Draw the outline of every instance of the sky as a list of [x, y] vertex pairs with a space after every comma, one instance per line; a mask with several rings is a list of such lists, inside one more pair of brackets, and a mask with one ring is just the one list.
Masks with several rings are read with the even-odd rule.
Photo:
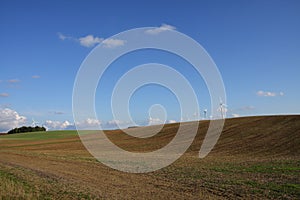
[[[300, 52], [300, 2], [296, 0], [232, 1], [234, 0], [222, 1], [218, 0], [206, 1], [190, 0], [138, 1], [30, 1], [1, 0], [0, 6], [0, 133], [24, 125], [44, 125], [50, 130], [61, 129], [75, 129], [72, 110], [72, 97], [73, 87], [77, 72], [85, 59], [94, 48], [102, 43], [108, 50], [129, 45], [124, 40], [108, 40], [111, 36], [130, 29], [145, 27], [156, 27], [151, 30], [159, 33], [175, 30], [185, 34], [201, 44], [214, 61], [222, 77], [226, 91], [227, 117], [282, 114], [299, 114]], [[204, 118], [203, 111], [208, 108], [208, 119], [210, 115], [210, 98], [205, 83], [188, 62], [172, 53], [150, 49], [145, 49], [122, 56], [112, 64], [98, 85], [95, 104], [98, 119], [87, 117], [77, 124], [81, 129], [92, 129], [100, 125], [106, 129], [116, 128], [116, 122], [130, 127], [131, 123], [123, 119], [114, 119], [111, 110], [111, 95], [114, 86], [123, 74], [138, 65], [149, 63], [161, 63], [172, 67], [185, 76], [195, 90], [199, 103], [200, 117], [192, 113], [186, 116], [181, 116], [178, 98], [169, 90], [156, 84], [143, 86], [133, 93], [129, 103], [129, 109], [134, 121], [139, 125], [196, 120]], [[162, 116], [162, 108], [158, 104], [163, 106], [168, 115]], [[149, 108], [153, 109], [150, 115]]]

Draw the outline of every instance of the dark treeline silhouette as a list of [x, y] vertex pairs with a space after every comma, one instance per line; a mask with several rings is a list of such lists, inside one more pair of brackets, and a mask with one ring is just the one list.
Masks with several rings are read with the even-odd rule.
[[6, 134], [12, 134], [19, 133], [30, 132], [45, 131], [46, 131], [46, 128], [37, 126], [34, 127], [28, 126], [29, 127], [23, 126], [19, 128], [15, 128], [7, 132], [9, 133]]

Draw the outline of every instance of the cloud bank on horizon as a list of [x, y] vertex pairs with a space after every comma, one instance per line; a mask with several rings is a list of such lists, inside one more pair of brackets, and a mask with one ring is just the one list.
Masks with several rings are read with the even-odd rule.
[[[129, 122], [118, 120], [111, 120], [106, 122], [96, 119], [88, 118], [85, 120], [76, 123], [76, 124], [67, 120], [63, 121], [51, 120], [47, 120], [43, 123], [35, 122], [34, 121], [35, 125], [29, 124], [32, 122], [26, 117], [21, 115], [16, 111], [9, 108], [0, 109], [0, 132], [6, 132], [14, 128], [24, 126], [34, 126], [36, 125], [45, 127], [48, 130], [87, 130], [108, 129], [112, 129], [125, 128], [136, 125]], [[141, 123], [142, 126], [153, 125], [163, 124], [164, 121], [158, 118], [149, 117], [148, 120]], [[165, 123], [176, 123], [176, 120], [167, 120]]]

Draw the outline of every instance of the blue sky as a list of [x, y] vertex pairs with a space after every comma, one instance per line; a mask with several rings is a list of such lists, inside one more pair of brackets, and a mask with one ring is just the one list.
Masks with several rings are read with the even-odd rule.
[[[227, 117], [251, 115], [274, 114], [300, 114], [299, 102], [300, 48], [300, 1], [295, 1], [179, 1], [66, 1], [4, 1], [0, 1], [0, 58], [0, 132], [24, 124], [31, 125], [33, 119], [53, 129], [73, 128], [72, 105], [72, 90], [77, 71], [87, 54], [102, 40], [125, 30], [142, 27], [159, 27], [168, 26], [189, 36], [201, 44], [211, 56], [218, 67], [223, 79], [226, 91], [228, 108]], [[200, 88], [196, 93], [200, 103], [200, 109], [209, 108], [209, 97], [202, 79], [193, 72], [183, 60], [165, 52], [147, 50], [133, 53], [119, 59], [107, 73], [107, 76], [99, 86], [96, 97], [96, 110], [101, 119], [87, 119], [80, 125], [89, 128], [100, 123], [107, 128], [113, 128], [116, 120], [122, 121], [122, 119], [113, 119], [109, 106], [110, 89], [120, 76], [132, 67], [141, 64], [151, 62], [163, 63], [172, 66], [185, 75], [192, 85]], [[134, 119], [141, 125], [149, 120], [148, 109], [152, 104], [163, 104], [168, 113], [167, 120], [174, 121], [182, 120], [176, 99], [171, 92], [156, 85], [150, 85], [139, 90], [134, 94], [130, 102], [130, 110]], [[159, 116], [153, 116], [152, 121], [160, 122]], [[194, 116], [185, 116], [183, 120], [192, 120]]]

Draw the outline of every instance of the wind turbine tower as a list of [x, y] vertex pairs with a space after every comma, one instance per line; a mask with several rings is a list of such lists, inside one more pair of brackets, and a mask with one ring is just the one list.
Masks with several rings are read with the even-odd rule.
[[207, 109], [204, 109], [203, 112], [203, 118], [206, 119], [207, 117]]
[[219, 111], [220, 109], [222, 119], [224, 119], [226, 116], [226, 109], [227, 105], [223, 103], [221, 98], [220, 97], [220, 102]]

